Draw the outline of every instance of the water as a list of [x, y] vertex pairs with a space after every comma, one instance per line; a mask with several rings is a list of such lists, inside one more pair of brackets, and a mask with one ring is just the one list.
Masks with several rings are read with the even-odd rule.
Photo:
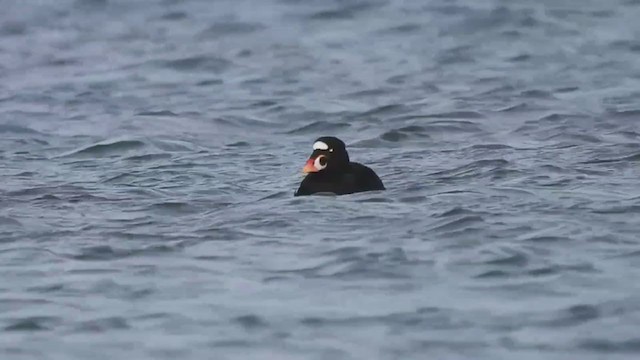
[[[423, 359], [636, 359], [640, 350], [640, 225], [640, 105], [640, 1], [612, 1], [398, 1], [207, 1], [43, 0], [3, 2], [0, 20], [0, 350], [5, 359]], [[352, 159], [376, 169], [388, 191], [340, 196], [293, 197], [315, 137], [334, 134], [346, 141]]]

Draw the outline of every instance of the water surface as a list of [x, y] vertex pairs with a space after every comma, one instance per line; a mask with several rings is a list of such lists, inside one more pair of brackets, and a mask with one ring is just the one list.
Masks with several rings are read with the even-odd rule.
[[[640, 350], [640, 246], [637, 235], [640, 221], [640, 105], [640, 1], [365, 1], [45, 0], [36, 2], [4, 2], [0, 20], [0, 351], [6, 359], [268, 359], [636, 359]], [[369, 165], [381, 176], [388, 190], [344, 196], [293, 197], [315, 137], [336, 134], [348, 144], [352, 159]]]

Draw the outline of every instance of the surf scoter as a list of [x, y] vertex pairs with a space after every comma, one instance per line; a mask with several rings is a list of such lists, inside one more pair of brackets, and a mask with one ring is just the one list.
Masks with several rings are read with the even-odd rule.
[[316, 193], [332, 193], [338, 195], [377, 190], [385, 190], [383, 183], [372, 169], [364, 165], [350, 161], [344, 142], [335, 137], [320, 137], [313, 143], [313, 151], [302, 171], [307, 174], [294, 196], [310, 195]]

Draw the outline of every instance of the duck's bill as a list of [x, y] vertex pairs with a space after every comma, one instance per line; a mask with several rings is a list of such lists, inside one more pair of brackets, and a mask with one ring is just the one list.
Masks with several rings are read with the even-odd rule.
[[314, 164], [315, 160], [314, 158], [310, 158], [306, 163], [304, 167], [303, 168], [303, 173], [307, 174], [308, 173], [318, 172], [319, 171], [315, 166]]

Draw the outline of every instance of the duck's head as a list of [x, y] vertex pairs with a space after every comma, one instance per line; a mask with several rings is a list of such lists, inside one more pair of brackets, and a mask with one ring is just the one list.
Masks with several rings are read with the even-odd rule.
[[350, 162], [348, 154], [344, 142], [337, 138], [325, 136], [317, 139], [313, 145], [313, 151], [311, 155], [303, 169], [304, 174], [305, 173], [332, 172], [348, 166]]

